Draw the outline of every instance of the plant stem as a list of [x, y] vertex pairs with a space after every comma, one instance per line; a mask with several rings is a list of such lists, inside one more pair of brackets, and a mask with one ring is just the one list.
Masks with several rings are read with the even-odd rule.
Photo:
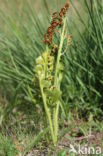
[[54, 118], [54, 131], [55, 139], [55, 143], [57, 143], [58, 133], [58, 119], [59, 107], [59, 103], [58, 101], [55, 109]]
[[41, 92], [44, 105], [45, 111], [47, 115], [50, 128], [51, 135], [53, 143], [54, 145], [55, 143], [55, 139], [54, 135], [52, 122], [51, 115], [51, 114], [47, 105], [46, 101], [46, 97], [43, 91], [43, 88], [41, 84], [41, 81], [39, 81], [40, 85], [40, 88]]
[[63, 28], [61, 34], [60, 44], [57, 57], [56, 65], [55, 72], [54, 81], [54, 85], [57, 86], [57, 78], [59, 67], [60, 59], [63, 46], [63, 44], [65, 33], [66, 19], [65, 17], [64, 22]]
[[[65, 17], [64, 22], [63, 28], [61, 34], [60, 44], [58, 52], [56, 65], [55, 72], [54, 81], [54, 85], [59, 89], [60, 89], [60, 85], [58, 83], [58, 77], [59, 67], [61, 54], [63, 46], [64, 39], [65, 33], [66, 22], [66, 18]], [[54, 128], [55, 142], [57, 142], [58, 132], [58, 121], [59, 107], [59, 102], [60, 104], [59, 100], [56, 105], [56, 108], [54, 108], [53, 113], [53, 122]]]

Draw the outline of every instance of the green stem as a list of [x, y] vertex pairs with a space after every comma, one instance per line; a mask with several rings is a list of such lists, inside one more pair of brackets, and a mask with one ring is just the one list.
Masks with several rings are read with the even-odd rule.
[[58, 120], [59, 106], [59, 101], [56, 106], [55, 112], [54, 115], [54, 131], [55, 139], [55, 143], [57, 143], [58, 133]]
[[44, 105], [45, 111], [47, 115], [50, 128], [51, 135], [53, 143], [54, 145], [55, 143], [55, 137], [54, 136], [53, 127], [52, 123], [51, 114], [48, 107], [46, 103], [46, 97], [43, 91], [43, 88], [41, 84], [41, 80], [39, 83], [40, 83], [40, 88], [41, 92]]
[[54, 81], [54, 85], [57, 86], [57, 78], [59, 67], [60, 59], [63, 46], [64, 39], [65, 33], [66, 19], [65, 17], [64, 22], [64, 23], [61, 35], [60, 44], [57, 57], [56, 65], [55, 72]]
[[[60, 44], [57, 57], [56, 66], [55, 70], [54, 83], [55, 86], [60, 89], [60, 84], [58, 84], [58, 77], [59, 67], [61, 55], [63, 46], [64, 39], [65, 33], [66, 22], [66, 18], [65, 17], [64, 22], [63, 28], [61, 34]], [[59, 100], [56, 105], [56, 108], [54, 108], [53, 113], [53, 122], [54, 128], [55, 142], [57, 142], [58, 132], [58, 121], [59, 107]]]

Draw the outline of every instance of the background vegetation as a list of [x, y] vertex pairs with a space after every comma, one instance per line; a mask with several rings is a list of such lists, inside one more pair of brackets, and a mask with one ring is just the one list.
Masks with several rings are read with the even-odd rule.
[[[0, 151], [4, 155], [13, 156], [17, 154], [17, 152], [22, 153], [31, 149], [38, 144], [42, 149], [42, 144], [38, 141], [47, 133], [42, 124], [42, 119], [43, 113], [38, 103], [35, 104], [31, 97], [31, 92], [34, 93], [34, 87], [32, 81], [34, 77], [34, 73], [35, 59], [45, 50], [45, 46], [42, 43], [43, 36], [50, 22], [52, 12], [61, 8], [65, 2], [64, 0], [58, 1], [51, 0], [51, 1], [44, 0], [32, 1], [34, 0], [28, 1], [11, 0], [7, 1], [5, 0], [0, 2], [0, 139], [0, 144], [2, 144]], [[60, 115], [60, 136], [64, 135], [66, 130], [72, 133], [76, 136], [81, 135], [86, 136], [91, 131], [96, 134], [103, 132], [103, 94], [103, 44], [103, 4], [102, 0], [95, 1], [81, 0], [77, 1], [75, 0], [70, 2], [70, 8], [68, 14], [68, 26], [67, 28], [73, 37], [72, 45], [66, 53], [64, 57], [65, 73], [62, 85], [64, 103]], [[74, 132], [77, 122], [81, 123], [78, 127], [79, 130]], [[103, 144], [102, 140], [100, 144]], [[40, 132], [38, 136], [38, 131]], [[14, 154], [9, 154], [10, 152]], [[44, 141], [43, 145], [45, 145]]]

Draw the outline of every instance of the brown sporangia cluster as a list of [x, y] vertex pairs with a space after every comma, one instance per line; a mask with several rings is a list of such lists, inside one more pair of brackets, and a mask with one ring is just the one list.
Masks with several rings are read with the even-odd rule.
[[50, 55], [54, 55], [54, 54], [58, 49], [58, 45], [53, 45], [51, 49]]
[[52, 20], [50, 25], [47, 30], [46, 34], [44, 36], [43, 43], [46, 44], [51, 45], [52, 43], [54, 33], [57, 27], [61, 27], [63, 24], [63, 18], [66, 14], [67, 11], [69, 7], [69, 3], [67, 2], [63, 8], [62, 7], [59, 13], [58, 12], [54, 12], [52, 15]]
[[68, 46], [72, 44], [72, 35], [68, 35], [70, 36], [67, 36], [68, 42]]

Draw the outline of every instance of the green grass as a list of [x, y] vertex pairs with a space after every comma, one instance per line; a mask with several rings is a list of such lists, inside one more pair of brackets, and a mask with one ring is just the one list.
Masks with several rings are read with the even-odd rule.
[[[21, 131], [21, 133], [29, 133], [35, 134], [42, 129], [42, 119], [43, 113], [38, 104], [35, 105], [31, 97], [31, 91], [33, 95], [34, 93], [32, 80], [34, 77], [34, 73], [35, 59], [45, 50], [45, 46], [42, 43], [43, 36], [49, 24], [50, 20], [50, 14], [57, 9], [59, 9], [64, 2], [65, 1], [61, 1], [57, 8], [57, 4], [53, 1], [47, 2], [49, 1], [42, 1], [35, 9], [35, 4], [32, 6], [33, 2], [27, 1], [24, 4], [23, 1], [18, 3], [17, 7], [12, 0], [8, 1], [10, 2], [5, 1], [4, 5], [5, 7], [1, 8], [0, 17], [0, 80], [0, 93], [3, 97], [4, 101], [0, 100], [0, 123], [1, 131], [8, 132], [8, 130], [15, 127], [16, 131]], [[64, 120], [68, 120], [70, 123], [70, 112], [74, 114], [73, 118], [82, 118], [87, 121], [92, 116], [94, 121], [98, 120], [98, 125], [103, 119], [103, 111], [102, 113], [103, 105], [103, 58], [102, 60], [103, 54], [103, 15], [103, 6], [101, 1], [97, 1], [93, 0], [89, 5], [89, 0], [83, 0], [82, 11], [78, 9], [78, 5], [77, 5], [71, 1], [70, 12], [74, 7], [73, 14], [69, 12], [68, 26], [68, 30], [73, 36], [73, 42], [71, 47], [67, 51], [63, 59], [65, 66], [65, 73], [62, 85], [63, 93], [63, 109], [61, 109], [60, 118], [61, 126], [63, 128]], [[101, 130], [101, 127], [97, 126], [96, 128], [97, 132]], [[19, 120], [21, 116], [22, 113], [23, 118], [23, 122]], [[31, 123], [35, 124], [34, 127]], [[6, 14], [4, 9], [6, 8]], [[79, 6], [81, 7], [81, 2]], [[11, 126], [14, 124], [14, 127]]]
[[0, 155], [4, 156], [8, 155], [6, 156], [16, 156], [18, 152], [17, 151], [16, 147], [12, 142], [10, 138], [7, 138], [3, 136], [0, 134]]
[[78, 111], [81, 112], [86, 115], [87, 114], [92, 113], [94, 117], [102, 114], [101, 108], [103, 108], [102, 102], [103, 102], [102, 92], [103, 80], [103, 74], [102, 76], [103, 70], [102, 72], [103, 67], [103, 63], [102, 59], [103, 53], [103, 46], [102, 42], [103, 40], [102, 38], [103, 34], [103, 29], [101, 26], [103, 21], [102, 14], [103, 10], [101, 5], [97, 2], [93, 1], [93, 4], [90, 4], [91, 6], [88, 5], [88, 1], [84, 1], [85, 3], [85, 9], [87, 10], [88, 14], [88, 22], [86, 23], [80, 15], [77, 9], [75, 8], [80, 19], [81, 23], [81, 25], [83, 25], [85, 29], [84, 33], [81, 33], [77, 27], [78, 33], [78, 41], [75, 41], [75, 39], [74, 39], [74, 43], [70, 52], [66, 56], [65, 63], [67, 63], [66, 82], [67, 82], [65, 87], [63, 88], [67, 90], [64, 90], [64, 98], [68, 101], [69, 99], [69, 106], [73, 107], [77, 107]]

